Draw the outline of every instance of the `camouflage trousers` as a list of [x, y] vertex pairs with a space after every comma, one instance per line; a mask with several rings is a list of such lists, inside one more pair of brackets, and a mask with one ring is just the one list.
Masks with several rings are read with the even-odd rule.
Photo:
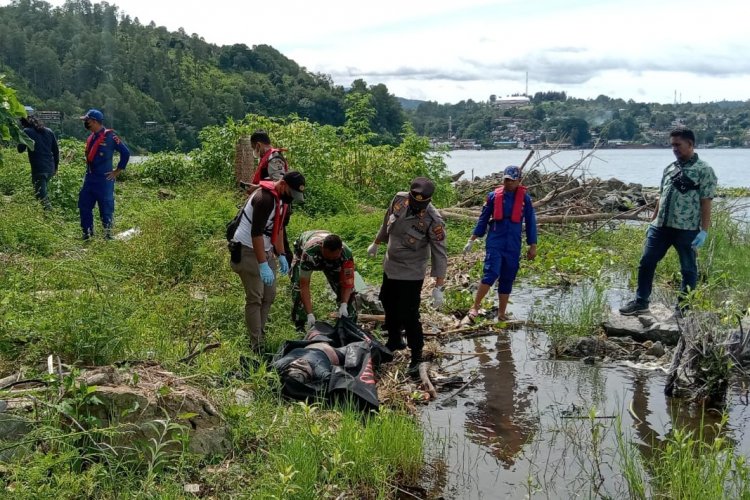
[[[291, 318], [298, 330], [303, 331], [306, 322], [307, 315], [302, 302], [300, 290], [300, 268], [299, 264], [293, 264], [291, 272], [291, 286], [292, 304]], [[339, 279], [339, 272], [329, 272], [323, 271], [330, 286], [336, 297], [337, 304], [341, 303], [341, 294], [342, 290]], [[349, 318], [356, 322], [357, 320], [357, 312], [355, 298], [356, 293], [352, 290], [348, 304]]]

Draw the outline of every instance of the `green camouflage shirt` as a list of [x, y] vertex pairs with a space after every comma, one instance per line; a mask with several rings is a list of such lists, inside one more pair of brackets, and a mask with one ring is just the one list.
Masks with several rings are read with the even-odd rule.
[[313, 271], [323, 271], [327, 273], [340, 272], [344, 269], [351, 269], [353, 278], [354, 263], [352, 252], [346, 244], [343, 244], [341, 256], [337, 261], [326, 261], [323, 257], [322, 251], [323, 241], [331, 232], [320, 230], [310, 230], [302, 233], [296, 241], [294, 245], [294, 261], [299, 263], [301, 277], [309, 278]]
[[[657, 227], [665, 226], [680, 229], [691, 230], [700, 229], [700, 200], [714, 198], [717, 185], [717, 178], [713, 169], [695, 153], [691, 159], [683, 163], [676, 161], [665, 168], [660, 188], [659, 206], [657, 216], [650, 224]], [[683, 193], [675, 187], [672, 180], [678, 175], [681, 167], [682, 174], [697, 185], [697, 189], [690, 189]]]

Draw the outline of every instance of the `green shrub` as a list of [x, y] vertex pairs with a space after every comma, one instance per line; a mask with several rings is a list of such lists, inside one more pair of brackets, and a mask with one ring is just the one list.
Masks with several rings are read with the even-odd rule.
[[177, 153], [161, 152], [149, 156], [141, 163], [127, 168], [145, 183], [152, 182], [159, 184], [177, 184], [194, 181], [198, 178], [200, 173], [196, 170], [195, 166], [190, 158], [183, 154]]

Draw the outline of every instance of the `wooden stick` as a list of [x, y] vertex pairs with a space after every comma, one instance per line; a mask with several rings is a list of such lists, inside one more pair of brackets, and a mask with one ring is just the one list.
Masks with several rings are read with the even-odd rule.
[[428, 370], [430, 363], [426, 362], [422, 362], [419, 366], [419, 372], [420, 378], [425, 389], [429, 393], [432, 400], [437, 399], [437, 393], [430, 379]]
[[453, 399], [462, 392], [472, 383], [479, 377], [479, 374], [474, 374], [471, 378], [458, 389], [447, 398], [446, 398], [445, 402], [449, 401]]
[[526, 158], [523, 162], [520, 167], [520, 170], [522, 173], [524, 168], [528, 162], [532, 157], [535, 151], [534, 150], [530, 150]]
[[208, 344], [201, 349], [198, 350], [179, 360], [179, 362], [185, 363], [189, 363], [195, 358], [199, 355], [205, 352], [221, 347], [221, 343], [219, 342]]
[[[361, 313], [357, 315], [357, 320], [364, 322], [385, 322], [385, 314], [369, 314]], [[329, 313], [329, 318], [338, 318], [338, 313], [334, 312]]]
[[[465, 359], [460, 359], [456, 361], [444, 366], [440, 366], [439, 369], [444, 371], [448, 368], [453, 366], [464, 362], [468, 360], [467, 358], [463, 358]], [[471, 357], [475, 357], [479, 354], [474, 354], [476, 355], [470, 356]]]

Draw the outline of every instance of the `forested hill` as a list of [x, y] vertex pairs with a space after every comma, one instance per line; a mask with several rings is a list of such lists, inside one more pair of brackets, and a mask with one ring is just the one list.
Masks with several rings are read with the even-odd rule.
[[[20, 100], [36, 109], [61, 111], [64, 115], [63, 135], [84, 137], [85, 131], [77, 119], [87, 108], [96, 107], [104, 110], [107, 126], [114, 128], [131, 144], [153, 151], [168, 149], [189, 150], [197, 145], [199, 131], [205, 126], [225, 122], [228, 117], [239, 118], [251, 113], [273, 116], [286, 116], [292, 113], [322, 124], [342, 125], [345, 120], [345, 89], [334, 85], [329, 76], [309, 72], [268, 45], [247, 46], [240, 44], [221, 46], [208, 43], [198, 35], [169, 31], [152, 23], [145, 25], [105, 2], [95, 4], [87, 0], [73, 0], [56, 9], [44, 1], [17, 0], [0, 10], [0, 74], [5, 74], [5, 82], [16, 89]], [[395, 109], [398, 116], [380, 120], [397, 136], [404, 121], [397, 102], [383, 86], [367, 87], [361, 80], [358, 88], [374, 92], [373, 98], [380, 113]], [[373, 123], [375, 133], [386, 132]]]

